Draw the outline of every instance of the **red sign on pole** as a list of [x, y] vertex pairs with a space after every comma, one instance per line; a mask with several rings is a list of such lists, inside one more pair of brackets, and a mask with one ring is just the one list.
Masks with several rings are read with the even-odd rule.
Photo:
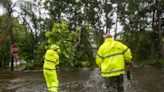
[[19, 48], [17, 44], [15, 43], [11, 45], [11, 52], [16, 59], [18, 56]]

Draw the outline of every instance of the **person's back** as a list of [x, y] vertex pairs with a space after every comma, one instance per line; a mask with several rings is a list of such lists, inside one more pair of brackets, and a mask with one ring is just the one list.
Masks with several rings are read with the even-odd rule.
[[[107, 86], [107, 88], [110, 86], [116, 86], [112, 88], [116, 88], [115, 87], [117, 88], [119, 84], [114, 84], [113, 81], [111, 83], [111, 80], [120, 80], [121, 85], [123, 85], [123, 77], [125, 65], [125, 61], [129, 61], [130, 63], [131, 58], [132, 58], [130, 49], [125, 45], [120, 42], [114, 40], [110, 37], [106, 37], [104, 42], [100, 47], [97, 54], [96, 58], [96, 62], [99, 68], [101, 69], [101, 73], [102, 77], [106, 78], [107, 84], [106, 82]], [[123, 87], [120, 87], [120, 89], [123, 89]], [[111, 92], [113, 91], [108, 91]], [[121, 90], [120, 92], [122, 92]]]

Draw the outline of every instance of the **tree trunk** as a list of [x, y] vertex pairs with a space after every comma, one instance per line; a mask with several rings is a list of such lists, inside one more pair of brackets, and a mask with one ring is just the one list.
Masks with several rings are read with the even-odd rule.
[[161, 11], [159, 3], [161, 3], [157, 0], [156, 0], [157, 8], [157, 20], [158, 24], [157, 22], [158, 26], [157, 24], [158, 29], [157, 27], [158, 32], [159, 46], [160, 51], [159, 49], [160, 53], [160, 58], [164, 58], [164, 51], [163, 44], [164, 44], [162, 40], [163, 36], [162, 38], [162, 34], [161, 30], [162, 32], [161, 27]]
[[116, 7], [115, 9], [117, 10], [115, 11], [117, 15], [115, 24], [116, 26], [115, 25], [115, 30], [114, 39], [118, 38], [117, 37], [117, 30], [118, 24], [117, 26], [118, 20], [118, 12]]
[[[12, 44], [12, 11], [13, 13], [12, 8], [12, 2], [9, 0], [7, 0], [6, 6], [5, 7], [7, 11], [8, 17], [8, 23], [7, 30], [5, 30], [9, 32], [9, 48], [10, 52], [11, 52], [11, 47], [10, 47]], [[12, 53], [11, 53], [10, 53], [10, 57], [11, 67], [11, 71], [15, 70], [14, 69], [13, 62], [13, 58]]]

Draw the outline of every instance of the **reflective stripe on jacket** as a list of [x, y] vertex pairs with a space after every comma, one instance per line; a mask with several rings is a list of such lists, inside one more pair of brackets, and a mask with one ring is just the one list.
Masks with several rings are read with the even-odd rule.
[[120, 42], [116, 41], [111, 38], [107, 38], [106, 40], [105, 38], [105, 41], [100, 47], [96, 56], [96, 63], [101, 70], [101, 75], [104, 77], [108, 77], [117, 76], [121, 74], [124, 74], [124, 71], [125, 61], [130, 61], [132, 58], [130, 49], [125, 45]]
[[44, 69], [51, 69], [49, 70], [53, 69], [56, 69], [55, 65], [56, 66], [58, 63], [59, 65], [59, 57], [57, 53], [58, 52], [54, 52], [56, 51], [49, 49], [51, 50], [47, 50], [45, 56], [44, 63], [44, 67], [43, 65]]

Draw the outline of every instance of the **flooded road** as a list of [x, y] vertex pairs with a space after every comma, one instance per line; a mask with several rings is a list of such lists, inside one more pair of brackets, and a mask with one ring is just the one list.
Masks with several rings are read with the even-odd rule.
[[[59, 71], [58, 73], [58, 77], [60, 82], [59, 87], [59, 92], [107, 92], [104, 85], [104, 81], [102, 77], [100, 75], [99, 69], [95, 68], [94, 70], [84, 69], [80, 71]], [[46, 92], [46, 86], [42, 72], [43, 71], [30, 71], [26, 72], [1, 72], [0, 75], [0, 92]], [[146, 67], [137, 67], [133, 69], [132, 74], [132, 80], [127, 80], [125, 74], [124, 78], [125, 92], [164, 92], [164, 70], [148, 66], [144, 66]]]

